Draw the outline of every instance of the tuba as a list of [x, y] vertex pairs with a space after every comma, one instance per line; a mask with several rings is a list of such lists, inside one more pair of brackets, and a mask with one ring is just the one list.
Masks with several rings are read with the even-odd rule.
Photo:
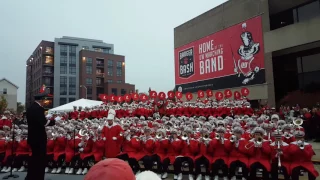
[[301, 126], [303, 124], [303, 120], [299, 118], [297, 118], [293, 120], [293, 124], [297, 126]]

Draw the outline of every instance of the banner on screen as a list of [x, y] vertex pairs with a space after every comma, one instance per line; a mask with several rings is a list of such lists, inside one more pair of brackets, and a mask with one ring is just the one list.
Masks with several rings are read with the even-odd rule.
[[262, 23], [261, 17], [259, 16], [233, 26], [203, 38], [183, 46], [175, 49], [175, 83], [177, 91], [186, 92], [195, 92], [199, 90], [214, 89], [220, 89], [244, 86], [247, 85], [260, 84], [265, 83], [264, 54]]

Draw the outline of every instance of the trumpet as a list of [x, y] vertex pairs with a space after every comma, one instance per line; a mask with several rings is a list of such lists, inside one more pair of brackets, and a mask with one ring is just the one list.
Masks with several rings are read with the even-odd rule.
[[216, 134], [215, 139], [219, 140], [221, 138], [220, 135], [221, 134]]
[[159, 133], [156, 135], [156, 139], [162, 139], [162, 135], [163, 134]]
[[262, 137], [258, 137], [257, 141], [255, 142], [259, 145], [262, 144], [263, 138]]
[[203, 140], [206, 141], [210, 140], [209, 136], [210, 135], [206, 134], [203, 136]]
[[304, 141], [299, 141], [297, 144], [302, 151], [304, 148]]
[[89, 136], [88, 130], [84, 129], [80, 129], [79, 134], [81, 136]]
[[187, 140], [188, 138], [187, 134], [185, 132], [182, 136], [182, 140]]
[[234, 135], [233, 134], [230, 138], [230, 142], [234, 142], [237, 141], [237, 137]]

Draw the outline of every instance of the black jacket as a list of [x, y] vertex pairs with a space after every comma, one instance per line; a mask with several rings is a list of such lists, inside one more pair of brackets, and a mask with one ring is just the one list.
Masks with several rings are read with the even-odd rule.
[[26, 114], [28, 126], [28, 136], [27, 141], [28, 139], [28, 144], [33, 145], [42, 145], [46, 144], [47, 138], [46, 129], [45, 131], [45, 126], [51, 126], [55, 124], [55, 122], [53, 121], [48, 121], [45, 116], [45, 111], [43, 107], [38, 104], [39, 103], [34, 102], [27, 110], [27, 114]]

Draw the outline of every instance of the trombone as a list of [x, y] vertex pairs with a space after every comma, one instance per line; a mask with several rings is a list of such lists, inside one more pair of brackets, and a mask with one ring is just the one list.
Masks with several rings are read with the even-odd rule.
[[281, 154], [280, 151], [281, 153], [280, 141], [278, 141], [277, 144], [278, 156], [277, 154], [278, 158], [278, 166], [280, 169], [281, 165], [281, 158], [280, 160], [281, 156], [280, 158]]

